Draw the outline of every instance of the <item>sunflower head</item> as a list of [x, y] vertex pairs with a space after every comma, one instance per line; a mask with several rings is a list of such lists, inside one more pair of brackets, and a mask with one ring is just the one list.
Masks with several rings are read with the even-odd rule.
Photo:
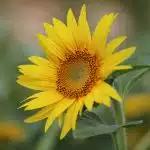
[[37, 36], [47, 58], [45, 58], [34, 56], [29, 57], [29, 60], [34, 64], [28, 65], [19, 65], [19, 71], [23, 74], [18, 77], [17, 83], [39, 92], [27, 98], [28, 101], [20, 107], [25, 107], [25, 110], [31, 110], [40, 108], [41, 110], [34, 115], [26, 119], [25, 122], [33, 122], [47, 118], [46, 119], [45, 132], [58, 117], [59, 123], [62, 126], [61, 139], [67, 134], [70, 129], [75, 129], [78, 114], [81, 113], [84, 105], [90, 110], [92, 109], [94, 103], [104, 104], [109, 107], [111, 106], [110, 99], [112, 96], [115, 100], [122, 101], [115, 89], [105, 82], [107, 78], [113, 71], [132, 68], [128, 65], [118, 65], [130, 56], [135, 51], [135, 47], [127, 48], [115, 53], [116, 48], [126, 39], [126, 36], [117, 37], [108, 43], [107, 42], [107, 38], [111, 27], [117, 16], [117, 14], [113, 13], [108, 14], [102, 17], [98, 23], [93, 33], [90, 32], [89, 24], [88, 24], [86, 16], [86, 6], [83, 4], [80, 14], [79, 19], [77, 22], [71, 9], [69, 9], [67, 17], [67, 25], [55, 18], [53, 20], [53, 25], [44, 22], [46, 36], [39, 34]]
[[87, 95], [92, 89], [100, 78], [99, 73], [100, 64], [99, 63], [99, 57], [95, 55], [96, 56], [91, 56], [86, 50], [84, 51], [76, 51], [75, 54], [70, 54], [66, 59], [66, 61], [63, 61], [58, 70], [57, 75], [58, 73], [57, 87], [57, 91], [66, 97], [71, 98], [79, 99], [79, 98]]

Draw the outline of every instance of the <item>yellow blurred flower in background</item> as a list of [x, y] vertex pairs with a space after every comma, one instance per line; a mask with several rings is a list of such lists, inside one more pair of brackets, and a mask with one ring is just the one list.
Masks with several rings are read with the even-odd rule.
[[[129, 96], [125, 102], [125, 106], [124, 104], [126, 117], [129, 120], [139, 119], [141, 120], [145, 120], [143, 119], [148, 118], [149, 120], [150, 110], [150, 94], [148, 93], [138, 93], [140, 94], [136, 94]], [[150, 143], [149, 136], [148, 137], [150, 130], [149, 132], [149, 128], [150, 124], [149, 123], [144, 121], [144, 124], [141, 126], [127, 129], [128, 133], [128, 145], [130, 150], [134, 149], [135, 147], [135, 150], [140, 150], [138, 149], [146, 150], [146, 147], [145, 142], [147, 145], [147, 147]]]
[[19, 127], [14, 123], [8, 122], [0, 122], [0, 140], [4, 141], [4, 140], [19, 141], [23, 141], [25, 138], [25, 133], [23, 129]]
[[125, 103], [125, 112], [128, 119], [131, 118], [143, 116], [147, 113], [147, 114], [150, 113], [150, 94], [146, 94], [142, 93], [140, 94], [136, 94], [128, 97], [127, 101]]
[[53, 20], [53, 25], [46, 23], [44, 25], [47, 36], [38, 34], [39, 41], [47, 57], [47, 59], [35, 56], [29, 57], [29, 60], [35, 64], [29, 65], [20, 65], [19, 70], [23, 75], [19, 75], [17, 82], [22, 85], [29, 88], [40, 92], [27, 98], [30, 101], [22, 105], [21, 107], [25, 107], [25, 110], [41, 109], [38, 113], [24, 121], [30, 123], [47, 118], [46, 119], [45, 132], [57, 118], [61, 119], [64, 118], [62, 130], [60, 138], [62, 139], [71, 129], [75, 129], [78, 114], [81, 112], [84, 105], [90, 110], [92, 109], [94, 102], [103, 104], [109, 107], [111, 106], [110, 97], [111, 97], [121, 102], [121, 99], [116, 90], [107, 83], [105, 81], [112, 72], [116, 70], [122, 70], [131, 68], [131, 65], [118, 65], [134, 53], [136, 47], [130, 47], [115, 53], [116, 48], [126, 39], [126, 36], [121, 36], [114, 39], [107, 44], [107, 38], [110, 31], [111, 27], [117, 16], [115, 13], [104, 15], [98, 23], [92, 35], [91, 34], [86, 14], [86, 6], [83, 4], [78, 22], [77, 22], [71, 9], [69, 9], [67, 17], [67, 25], [55, 18]]

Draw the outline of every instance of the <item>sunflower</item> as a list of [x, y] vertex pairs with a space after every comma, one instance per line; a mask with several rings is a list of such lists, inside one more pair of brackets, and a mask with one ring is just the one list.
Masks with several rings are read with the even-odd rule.
[[113, 23], [117, 16], [115, 13], [104, 15], [98, 23], [92, 35], [86, 17], [86, 6], [83, 5], [77, 22], [71, 9], [69, 9], [67, 16], [67, 26], [61, 21], [55, 18], [53, 20], [53, 25], [44, 22], [46, 36], [39, 34], [37, 36], [40, 43], [47, 57], [46, 59], [41, 57], [33, 56], [29, 57], [29, 60], [34, 64], [30, 65], [19, 65], [19, 71], [23, 74], [18, 77], [17, 82], [21, 85], [31, 89], [39, 91], [39, 92], [27, 98], [27, 102], [21, 106], [26, 110], [41, 109], [36, 114], [26, 119], [25, 122], [30, 123], [44, 119], [46, 119], [45, 131], [47, 131], [56, 118], [62, 127], [60, 138], [62, 139], [71, 129], [75, 130], [77, 117], [82, 111], [84, 104], [88, 110], [92, 109], [94, 102], [103, 104], [109, 107], [111, 106], [110, 98], [120, 101], [122, 100], [115, 89], [105, 82], [107, 78], [113, 71], [132, 68], [130, 65], [118, 65], [130, 56], [135, 51], [135, 47], [127, 48], [118, 52], [114, 53], [115, 49], [126, 39], [126, 36], [121, 36], [114, 39], [107, 44], [107, 37]]

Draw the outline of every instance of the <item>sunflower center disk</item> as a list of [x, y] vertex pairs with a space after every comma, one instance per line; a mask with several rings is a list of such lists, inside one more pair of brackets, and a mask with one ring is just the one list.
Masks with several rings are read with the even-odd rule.
[[67, 68], [66, 69], [67, 72], [66, 72], [68, 79], [70, 79], [72, 83], [76, 84], [80, 83], [78, 84], [82, 85], [82, 82], [84, 84], [88, 77], [90, 72], [89, 71], [89, 67], [87, 63], [83, 63], [82, 61], [80, 62], [75, 62], [71, 64], [68, 64]]
[[74, 98], [79, 99], [77, 98], [85, 96], [88, 94], [99, 79], [99, 67], [100, 69], [99, 61], [97, 56], [92, 56], [88, 53], [86, 52], [82, 52], [78, 51], [74, 54], [70, 55], [67, 56], [65, 61], [61, 62], [60, 67], [59, 67], [57, 72], [58, 74], [57, 87], [57, 91], [58, 91], [65, 96], [64, 97], [70, 98]]

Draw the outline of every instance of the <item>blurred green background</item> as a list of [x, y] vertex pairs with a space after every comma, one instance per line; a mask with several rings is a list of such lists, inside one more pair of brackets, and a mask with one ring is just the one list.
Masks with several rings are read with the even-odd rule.
[[[86, 3], [88, 12], [88, 18], [92, 31], [100, 17], [109, 12], [119, 12], [119, 16], [110, 33], [109, 38], [110, 39], [118, 35], [128, 35], [128, 41], [123, 46], [137, 45], [137, 53], [128, 61], [132, 64], [150, 64], [150, 8], [150, 0], [71, 0], [0, 0], [0, 150], [27, 150], [25, 149], [34, 150], [68, 150], [66, 149], [79, 150], [109, 150], [113, 149], [111, 138], [109, 135], [98, 136], [96, 137], [83, 140], [73, 138], [71, 134], [61, 141], [59, 139], [59, 129], [55, 124], [50, 128], [47, 134], [44, 134], [43, 127], [44, 129], [44, 121], [39, 122], [32, 124], [25, 124], [22, 120], [34, 112], [25, 112], [22, 110], [17, 110], [19, 103], [33, 92], [16, 84], [16, 78], [18, 75], [17, 66], [20, 64], [28, 63], [27, 57], [33, 55], [43, 55], [41, 48], [38, 44], [36, 37], [36, 33], [44, 32], [43, 27], [43, 23], [46, 21], [51, 23], [52, 17], [57, 17], [66, 22], [66, 16], [68, 9], [70, 6], [78, 17], [82, 4]], [[149, 78], [150, 74], [143, 76], [131, 91], [126, 99], [125, 106], [127, 120], [143, 119], [144, 123], [142, 126], [128, 129], [128, 142], [129, 150], [150, 150], [150, 82]], [[130, 79], [132, 75], [126, 75], [122, 81], [121, 86], [128, 80]]]

